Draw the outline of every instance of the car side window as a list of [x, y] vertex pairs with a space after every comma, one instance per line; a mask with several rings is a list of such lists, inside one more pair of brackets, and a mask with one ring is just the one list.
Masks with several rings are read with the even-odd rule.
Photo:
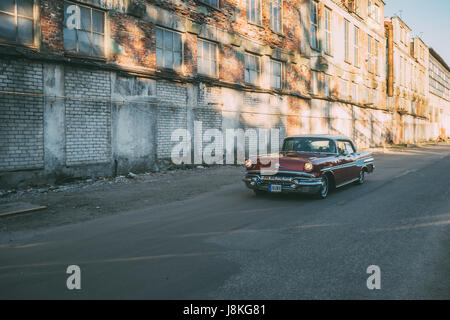
[[342, 154], [345, 149], [346, 151], [346, 147], [344, 141], [338, 141], [337, 146], [338, 150], [338, 154]]
[[349, 142], [345, 142], [345, 146], [347, 151], [348, 151], [349, 154], [351, 154], [355, 153], [355, 151], [351, 143]]

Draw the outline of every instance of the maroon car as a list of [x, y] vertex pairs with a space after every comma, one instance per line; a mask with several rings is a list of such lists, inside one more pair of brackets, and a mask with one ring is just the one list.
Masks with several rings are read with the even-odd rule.
[[374, 169], [374, 159], [371, 151], [358, 152], [352, 140], [346, 137], [323, 135], [300, 135], [285, 137], [280, 155], [264, 155], [247, 159], [245, 164], [247, 171], [243, 180], [248, 188], [252, 189], [258, 195], [268, 193], [307, 193], [314, 194], [321, 199], [325, 199], [332, 188], [338, 188], [352, 183], [363, 184], [366, 173], [372, 173]]

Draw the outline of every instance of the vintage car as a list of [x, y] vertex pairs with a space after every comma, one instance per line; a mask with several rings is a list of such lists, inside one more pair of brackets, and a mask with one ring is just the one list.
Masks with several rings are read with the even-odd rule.
[[330, 190], [353, 183], [360, 184], [364, 183], [366, 173], [372, 173], [374, 169], [374, 159], [371, 151], [358, 152], [352, 140], [346, 137], [326, 135], [298, 135], [285, 138], [280, 153], [273, 155], [263, 155], [247, 159], [245, 163], [246, 169], [246, 175], [243, 180], [248, 188], [252, 189], [258, 195], [269, 193], [305, 193], [314, 194], [320, 199], [325, 199], [328, 195]]

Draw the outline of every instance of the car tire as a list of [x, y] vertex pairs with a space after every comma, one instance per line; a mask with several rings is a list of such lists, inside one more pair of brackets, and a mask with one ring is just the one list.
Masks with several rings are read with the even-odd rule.
[[330, 190], [330, 179], [327, 177], [329, 176], [324, 175], [322, 178], [322, 185], [319, 192], [316, 195], [318, 199], [323, 199], [327, 198], [328, 195]]
[[365, 171], [363, 168], [360, 172], [359, 178], [355, 183], [355, 184], [360, 185], [362, 185], [365, 181]]

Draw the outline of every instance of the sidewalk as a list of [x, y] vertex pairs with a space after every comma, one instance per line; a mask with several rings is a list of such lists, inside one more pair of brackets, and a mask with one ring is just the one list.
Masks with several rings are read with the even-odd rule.
[[126, 177], [89, 179], [75, 183], [58, 186], [45, 186], [31, 187], [26, 190], [20, 190], [12, 191], [0, 198], [0, 204], [5, 204], [13, 202], [26, 202], [41, 206], [47, 206], [44, 210], [0, 218], [0, 232], [7, 232], [33, 230], [89, 220], [130, 210], [186, 199], [199, 194], [220, 188], [221, 186], [240, 182], [244, 171], [243, 166], [227, 166], [199, 167], [193, 169], [168, 171], [164, 173], [152, 173], [133, 175]]

